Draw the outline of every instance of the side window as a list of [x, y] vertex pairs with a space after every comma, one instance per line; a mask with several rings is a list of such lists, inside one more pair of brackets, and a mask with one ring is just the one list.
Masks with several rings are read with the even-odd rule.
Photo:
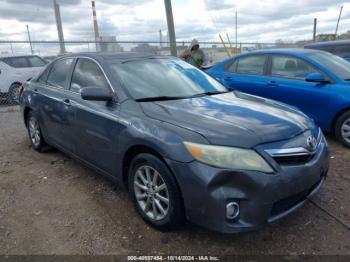
[[51, 67], [49, 67], [45, 69], [38, 78], [38, 79], [37, 81], [41, 83], [46, 83], [48, 77], [48, 73], [49, 73]]
[[8, 58], [4, 58], [2, 59], [3, 61], [4, 62], [12, 67], [17, 68], [23, 68], [30, 67], [30, 66], [26, 57], [10, 57]]
[[55, 62], [52, 66], [47, 79], [47, 83], [60, 88], [64, 88], [67, 80], [69, 78], [69, 74], [70, 70], [73, 60], [73, 58], [69, 58], [65, 59], [61, 59]]
[[272, 56], [271, 75], [274, 76], [279, 77], [283, 77], [295, 79], [299, 79], [304, 80], [307, 75], [311, 73], [319, 73], [316, 69], [309, 64], [303, 60], [297, 58], [286, 56]]
[[231, 61], [226, 64], [225, 65], [224, 67], [225, 71], [235, 73], [236, 71], [238, 60], [236, 59], [233, 61]]
[[32, 57], [28, 57], [29, 65], [32, 67], [42, 67], [46, 65], [47, 64], [44, 60], [39, 57], [35, 56], [30, 56]]
[[106, 78], [103, 73], [99, 66], [93, 61], [89, 60], [90, 59], [79, 58], [74, 70], [72, 78], [70, 90], [74, 92], [80, 92], [82, 88], [90, 86], [104, 88], [110, 90], [110, 88]]
[[236, 71], [237, 73], [246, 74], [263, 75], [264, 71], [265, 59], [266, 61], [266, 56], [262, 55], [258, 55], [256, 56], [252, 56], [242, 57], [237, 60], [237, 67]]

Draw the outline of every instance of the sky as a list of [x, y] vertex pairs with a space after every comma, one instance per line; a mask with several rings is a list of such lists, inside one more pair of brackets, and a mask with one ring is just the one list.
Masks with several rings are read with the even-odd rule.
[[[196, 37], [199, 41], [219, 41], [219, 34], [226, 36], [226, 32], [231, 40], [235, 41], [235, 10], [238, 14], [238, 42], [249, 42], [272, 43], [279, 39], [290, 42], [312, 38], [313, 22], [314, 17], [318, 17], [318, 26], [317, 33], [334, 33], [339, 12], [341, 6], [344, 6], [338, 32], [343, 33], [350, 29], [350, 1], [328, 0], [240, 0], [172, 0], [173, 12], [176, 36], [178, 41], [189, 41]], [[166, 39], [167, 25], [164, 4], [164, 0], [96, 0], [97, 16], [101, 35], [116, 36], [119, 41], [128, 40], [159, 41], [159, 29], [163, 31], [163, 39]], [[29, 25], [32, 40], [58, 40], [53, 7], [53, 0], [0, 0], [0, 40], [27, 40], [26, 24]], [[91, 0], [56, 0], [60, 6], [65, 40], [94, 40], [94, 35], [92, 21]]]

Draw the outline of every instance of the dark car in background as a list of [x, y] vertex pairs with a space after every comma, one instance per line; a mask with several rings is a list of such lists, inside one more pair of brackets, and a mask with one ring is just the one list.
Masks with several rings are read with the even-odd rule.
[[299, 111], [277, 102], [229, 90], [207, 74], [177, 58], [127, 53], [112, 55], [84, 53], [59, 58], [50, 64], [43, 73], [26, 85], [21, 98], [21, 106], [32, 147], [40, 152], [48, 145], [58, 148], [104, 175], [126, 186], [138, 212], [146, 222], [159, 229], [180, 225], [186, 219], [203, 226], [217, 231], [231, 233], [256, 229], [287, 215], [302, 205], [307, 198], [319, 190], [326, 177], [329, 163], [327, 144], [321, 130], [306, 116]]
[[350, 61], [350, 40], [340, 40], [336, 41], [329, 41], [312, 43], [305, 45], [304, 48], [309, 49], [313, 49], [325, 51], [341, 57], [348, 61]]
[[342, 58], [323, 51], [310, 49], [277, 49], [273, 50], [260, 50], [238, 55], [230, 58], [210, 68], [207, 72], [229, 88], [239, 90], [239, 91], [279, 101], [290, 105], [296, 107], [311, 118], [326, 132], [334, 133], [339, 141], [345, 146], [350, 147], [350, 63]]

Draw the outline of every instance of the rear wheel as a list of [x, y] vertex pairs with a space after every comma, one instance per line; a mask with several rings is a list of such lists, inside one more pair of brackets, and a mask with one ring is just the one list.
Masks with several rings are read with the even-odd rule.
[[27, 128], [30, 141], [32, 146], [36, 151], [43, 152], [43, 151], [47, 146], [42, 135], [41, 129], [38, 121], [37, 118], [33, 112], [29, 112], [27, 118]]
[[181, 225], [184, 221], [184, 212], [181, 195], [180, 191], [174, 178], [166, 165], [158, 158], [150, 154], [140, 154], [133, 159], [129, 173], [128, 182], [129, 190], [131, 197], [138, 212], [145, 221], [152, 226], [161, 229], [169, 229]]
[[9, 89], [7, 96], [7, 103], [10, 104], [18, 104], [19, 102], [19, 90], [20, 84], [12, 84], [10, 88]]
[[335, 126], [335, 133], [337, 140], [341, 142], [345, 146], [350, 148], [350, 111], [348, 111], [341, 115], [337, 120]]

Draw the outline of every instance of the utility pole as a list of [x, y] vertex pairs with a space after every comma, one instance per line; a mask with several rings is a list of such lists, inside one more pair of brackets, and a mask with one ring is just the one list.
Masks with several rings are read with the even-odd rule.
[[[29, 25], [27, 24], [26, 26], [27, 30], [28, 38], [30, 46], [31, 54], [35, 54], [34, 53], [32, 46], [31, 37], [30, 39]], [[11, 47], [12, 49], [12, 44]]]
[[58, 33], [58, 37], [60, 45], [60, 53], [62, 54], [66, 53], [64, 39], [63, 33], [62, 24], [61, 18], [59, 5], [57, 4], [56, 0], [53, 1], [55, 14], [57, 29]]
[[313, 41], [315, 44], [316, 40], [316, 36], [317, 24], [317, 18], [314, 18], [313, 34]]
[[238, 44], [238, 40], [237, 33], [238, 29], [237, 24], [237, 11], [235, 11], [235, 47], [237, 51]]
[[340, 20], [343, 8], [343, 6], [341, 6], [341, 7], [338, 19], [335, 32], [334, 40], [336, 40], [337, 36], [338, 27]]
[[167, 18], [168, 32], [170, 44], [171, 55], [173, 56], [177, 56], [176, 43], [176, 39], [174, 26], [173, 15], [172, 11], [171, 0], [164, 0], [166, 15]]

